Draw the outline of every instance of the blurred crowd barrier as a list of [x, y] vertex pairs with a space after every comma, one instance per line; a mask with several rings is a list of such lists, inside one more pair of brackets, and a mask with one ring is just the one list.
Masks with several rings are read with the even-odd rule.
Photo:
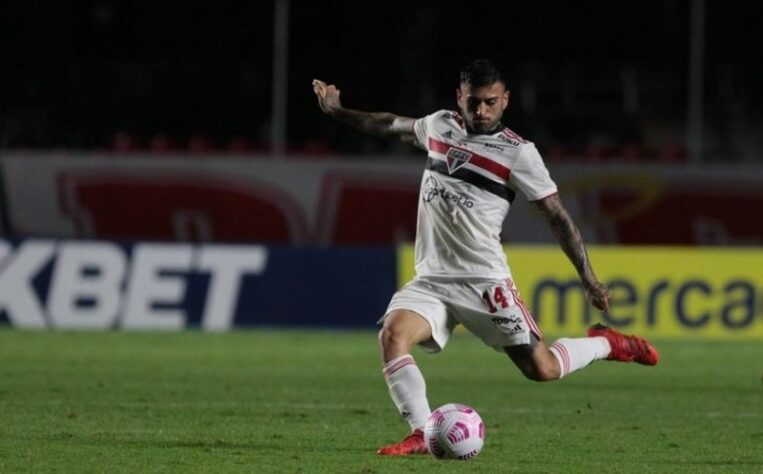
[[[384, 245], [413, 240], [415, 234], [416, 212], [424, 162], [404, 157], [300, 159], [249, 159], [225, 155], [119, 155], [68, 152], [56, 153], [13, 152], [0, 155], [2, 233], [9, 238], [46, 237], [73, 239], [141, 240], [196, 242], [255, 242], [284, 245]], [[763, 222], [757, 210], [763, 206], [763, 169], [756, 167], [615, 164], [611, 163], [577, 163], [561, 160], [548, 163], [565, 203], [589, 243], [610, 244], [715, 245], [763, 245]], [[504, 225], [503, 240], [513, 243], [553, 243], [548, 228], [524, 199], [518, 196]]]

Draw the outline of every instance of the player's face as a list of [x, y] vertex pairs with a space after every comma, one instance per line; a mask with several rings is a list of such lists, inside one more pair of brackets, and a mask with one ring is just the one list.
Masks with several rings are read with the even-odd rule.
[[476, 88], [467, 83], [462, 83], [457, 90], [457, 101], [468, 131], [472, 133], [484, 133], [491, 132], [498, 125], [509, 102], [509, 92], [501, 82], [496, 82], [488, 86]]

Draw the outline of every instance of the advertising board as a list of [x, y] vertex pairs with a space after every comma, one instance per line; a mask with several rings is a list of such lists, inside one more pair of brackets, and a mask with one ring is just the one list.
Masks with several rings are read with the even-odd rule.
[[[611, 289], [610, 312], [603, 315], [587, 304], [575, 270], [560, 249], [552, 246], [517, 246], [505, 246], [514, 279], [523, 300], [529, 307], [543, 332], [552, 335], [583, 335], [589, 325], [600, 322], [628, 333], [635, 333], [648, 337], [677, 337], [723, 339], [763, 339], [763, 252], [750, 248], [627, 247], [589, 246], [588, 251], [598, 278]], [[401, 246], [398, 251], [398, 284], [402, 285], [414, 276], [412, 246]]]

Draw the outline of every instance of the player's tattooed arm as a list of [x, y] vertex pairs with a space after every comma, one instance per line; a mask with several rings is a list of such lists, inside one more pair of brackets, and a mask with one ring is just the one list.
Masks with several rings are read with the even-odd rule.
[[363, 132], [386, 138], [397, 138], [407, 143], [416, 144], [414, 129], [414, 123], [416, 119], [397, 115], [386, 112], [366, 112], [345, 108], [341, 105], [340, 96], [340, 90], [333, 85], [328, 85], [322, 81], [315, 79], [312, 84], [320, 107], [323, 112]]
[[535, 202], [535, 203], [546, 220], [564, 252], [573, 264], [581, 279], [588, 301], [599, 310], [608, 311], [609, 307], [609, 291], [606, 286], [599, 282], [592, 269], [586, 249], [580, 232], [565, 208], [558, 193]]

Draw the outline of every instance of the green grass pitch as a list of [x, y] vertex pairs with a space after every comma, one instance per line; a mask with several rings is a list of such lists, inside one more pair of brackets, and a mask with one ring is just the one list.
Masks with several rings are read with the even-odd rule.
[[230, 333], [34, 332], [0, 329], [0, 472], [256, 472], [271, 473], [541, 472], [556, 473], [579, 472], [763, 472], [763, 345], [757, 342], [733, 343], [657, 341], [664, 357], [656, 368], [602, 361], [559, 382], [540, 384], [523, 379], [506, 358], [467, 334], [455, 336], [444, 353], [432, 357], [416, 350], [417, 362], [426, 376], [431, 406], [460, 401], [478, 409], [486, 423], [486, 444], [480, 456], [468, 462], [438, 461], [429, 455], [387, 459], [374, 454], [378, 446], [401, 439], [408, 428], [397, 416], [383, 381], [373, 332], [243, 331]]

